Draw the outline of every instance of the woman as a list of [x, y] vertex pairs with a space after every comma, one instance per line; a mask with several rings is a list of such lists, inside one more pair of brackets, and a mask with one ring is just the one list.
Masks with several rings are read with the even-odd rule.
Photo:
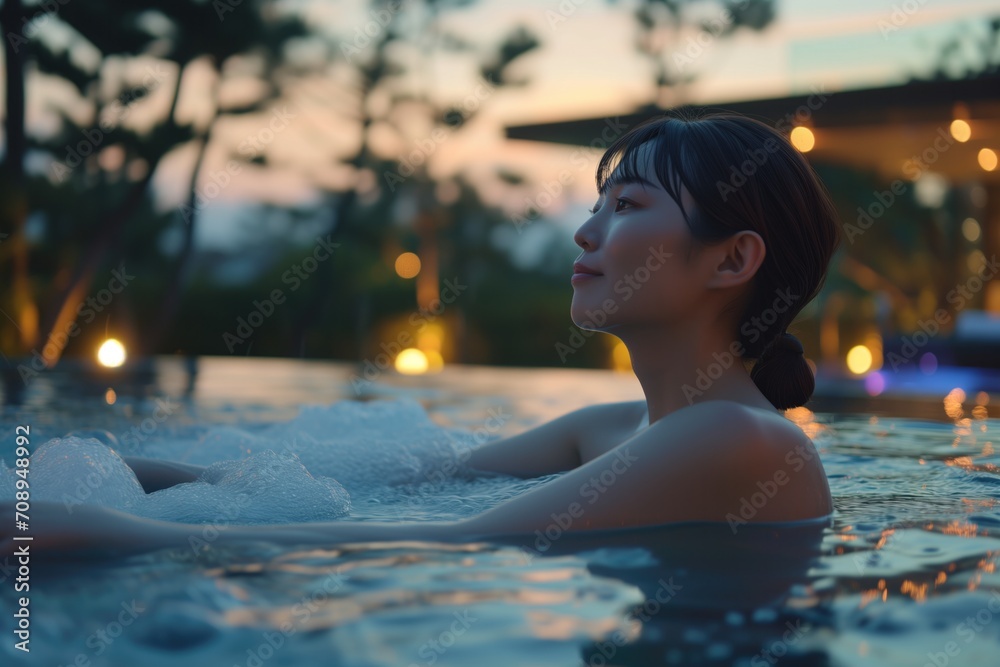
[[[840, 237], [835, 210], [810, 166], [779, 132], [757, 121], [731, 113], [696, 118], [658, 117], [632, 129], [607, 149], [597, 169], [598, 202], [574, 238], [583, 251], [574, 266], [572, 318], [579, 327], [613, 333], [626, 344], [646, 400], [586, 407], [517, 436], [474, 449], [467, 463], [471, 468], [522, 476], [566, 473], [475, 517], [455, 522], [385, 523], [330, 522], [292, 525], [229, 527], [219, 539], [320, 543], [381, 540], [464, 540], [532, 533], [556, 524], [564, 531], [611, 529], [688, 521], [728, 522], [735, 533], [742, 524], [820, 519], [833, 512], [826, 476], [809, 438], [780, 411], [804, 404], [814, 389], [813, 376], [788, 325], [819, 290]], [[149, 520], [98, 507], [76, 508], [72, 518], [58, 505], [34, 507], [34, 528], [52, 547], [140, 550], [183, 544], [202, 527]], [[130, 462], [147, 491], [198, 477], [198, 469], [132, 458]], [[13, 510], [5, 504], [4, 531], [11, 531]]]

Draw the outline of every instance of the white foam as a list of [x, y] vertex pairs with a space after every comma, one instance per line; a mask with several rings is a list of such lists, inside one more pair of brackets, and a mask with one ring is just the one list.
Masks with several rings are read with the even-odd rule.
[[[342, 402], [327, 406], [307, 406], [290, 422], [263, 426], [250, 424], [206, 427], [197, 435], [153, 435], [143, 443], [142, 456], [209, 466], [198, 480], [146, 494], [134, 474], [114, 448], [94, 437], [68, 436], [47, 441], [32, 455], [30, 472], [32, 500], [97, 504], [152, 518], [193, 523], [210, 523], [222, 517], [238, 523], [273, 523], [330, 520], [342, 517], [359, 507], [367, 518], [430, 518], [470, 516], [545, 479], [511, 483], [512, 478], [492, 481], [490, 476], [469, 475], [463, 464], [471, 448], [478, 446], [470, 432], [436, 426], [418, 402], [408, 399], [394, 401]], [[14, 472], [0, 462], [0, 499], [14, 498]], [[435, 506], [442, 511], [427, 511]]]

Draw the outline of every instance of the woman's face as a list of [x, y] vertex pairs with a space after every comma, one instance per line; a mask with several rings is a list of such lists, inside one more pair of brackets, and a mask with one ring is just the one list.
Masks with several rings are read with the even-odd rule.
[[[574, 240], [584, 250], [577, 260], [572, 281], [574, 291], [571, 312], [574, 323], [584, 329], [612, 331], [620, 326], [653, 325], [679, 320], [695, 306], [704, 291], [700, 286], [698, 252], [687, 256], [693, 240], [680, 208], [658, 182], [653, 167], [651, 143], [640, 147], [640, 166], [645, 155], [645, 166], [637, 182], [623, 182], [617, 169], [612, 175], [591, 216], [576, 232]], [[681, 190], [686, 210], [690, 213], [695, 205], [687, 191]]]

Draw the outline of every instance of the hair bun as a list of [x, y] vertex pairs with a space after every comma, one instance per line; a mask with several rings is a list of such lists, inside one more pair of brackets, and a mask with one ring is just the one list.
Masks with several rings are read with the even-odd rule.
[[776, 354], [781, 353], [785, 354], [804, 355], [804, 349], [800, 341], [792, 333], [784, 332], [774, 341], [772, 349], [772, 354]]
[[751, 378], [767, 399], [777, 408], [781, 410], [804, 405], [811, 396], [815, 388], [815, 378], [812, 370], [804, 356], [804, 351], [800, 341], [792, 334], [785, 332], [776, 337], [764, 351], [751, 370]]

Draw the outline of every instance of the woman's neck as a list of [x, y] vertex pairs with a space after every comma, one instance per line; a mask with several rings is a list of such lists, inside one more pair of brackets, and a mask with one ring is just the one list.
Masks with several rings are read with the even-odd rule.
[[649, 425], [677, 409], [708, 400], [731, 400], [775, 412], [776, 410], [759, 391], [744, 366], [739, 354], [742, 349], [737, 341], [710, 334], [703, 327], [692, 326], [682, 329], [666, 331], [662, 328], [614, 332], [623, 340], [629, 351], [634, 371], [643, 389], [646, 399]]

